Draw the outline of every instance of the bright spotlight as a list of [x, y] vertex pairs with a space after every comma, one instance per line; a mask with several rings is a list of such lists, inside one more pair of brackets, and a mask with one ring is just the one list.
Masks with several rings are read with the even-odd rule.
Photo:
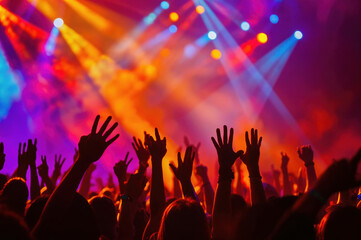
[[213, 49], [211, 52], [211, 56], [212, 58], [217, 60], [221, 58], [222, 54], [220, 50], [217, 49]]
[[205, 12], [205, 8], [201, 5], [198, 5], [196, 8], [196, 12], [199, 14], [203, 14]]
[[263, 44], [267, 42], [268, 40], [268, 36], [264, 33], [260, 33], [258, 34], [257, 35], [257, 39], [259, 42]]
[[272, 16], [271, 14], [269, 19], [272, 24], [277, 24], [279, 22], [279, 18], [276, 14], [272, 14]]
[[169, 16], [170, 20], [174, 22], [178, 21], [179, 17], [179, 15], [175, 12], [173, 12], [169, 14]]
[[303, 38], [303, 36], [302, 32], [297, 30], [296, 32], [295, 30], [294, 37], [299, 40]]
[[63, 19], [59, 18], [56, 18], [53, 23], [56, 28], [58, 28], [62, 27], [64, 23]]
[[213, 40], [217, 38], [217, 36], [216, 32], [212, 31], [209, 31], [208, 34], [208, 38], [211, 40]]
[[160, 5], [164, 10], [168, 9], [169, 7], [169, 3], [166, 1], [162, 1]]
[[245, 21], [241, 23], [241, 29], [244, 31], [248, 31], [250, 28], [250, 24], [247, 22]]
[[169, 28], [169, 31], [172, 33], [176, 33], [177, 31], [177, 26], [173, 25], [172, 24]]

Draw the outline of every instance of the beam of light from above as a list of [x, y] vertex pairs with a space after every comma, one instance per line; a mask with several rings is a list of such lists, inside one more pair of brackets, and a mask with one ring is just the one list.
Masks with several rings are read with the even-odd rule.
[[0, 45], [0, 76], [1, 74], [0, 81], [0, 121], [6, 117], [12, 105], [13, 101], [15, 101], [19, 99], [21, 95], [20, 88], [14, 75], [7, 61], [1, 46], [1, 43]]
[[54, 26], [57, 28], [59, 28], [63, 26], [64, 22], [62, 18], [56, 18], [53, 22]]
[[59, 29], [57, 27], [53, 27], [48, 39], [46, 43], [45, 44], [44, 48], [45, 52], [46, 55], [49, 56], [53, 55], [55, 48], [56, 44], [56, 40], [59, 34]]

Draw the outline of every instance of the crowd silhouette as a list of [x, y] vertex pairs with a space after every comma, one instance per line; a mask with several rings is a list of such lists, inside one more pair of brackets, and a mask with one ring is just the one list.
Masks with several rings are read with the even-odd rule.
[[[29, 139], [27, 143], [19, 143], [18, 166], [12, 176], [0, 174], [0, 239], [102, 239], [106, 240], [125, 239], [191, 240], [224, 239], [323, 239], [359, 239], [361, 235], [361, 220], [359, 187], [361, 183], [360, 167], [361, 149], [350, 159], [335, 160], [317, 179], [312, 146], [302, 146], [297, 149], [299, 158], [304, 164], [297, 177], [287, 170], [290, 159], [286, 153], [280, 152], [280, 168], [272, 166], [273, 184], [263, 182], [259, 164], [261, 152], [262, 140], [256, 128], [245, 132], [246, 149], [240, 150], [233, 147], [234, 130], [225, 126], [221, 129], [216, 129], [216, 135], [210, 138], [217, 152], [219, 166], [217, 187], [214, 191], [205, 165], [201, 164], [198, 152], [201, 143], [193, 145], [185, 138], [186, 150], [184, 154], [178, 152], [177, 163], [169, 163], [174, 176], [174, 192], [167, 192], [164, 186], [163, 167], [164, 157], [167, 153], [167, 142], [165, 137], [161, 137], [156, 127], [154, 135], [144, 132], [144, 140], [133, 138], [132, 144], [140, 165], [134, 173], [129, 174], [127, 170], [132, 160], [127, 153], [123, 160], [115, 163], [113, 168], [118, 184], [114, 183], [112, 173], [108, 178], [106, 186], [97, 178], [98, 192], [91, 192], [90, 188], [95, 165], [105, 151], [120, 136], [113, 134], [119, 123], [111, 124], [112, 118], [108, 117], [102, 125], [98, 115], [89, 134], [81, 137], [74, 154], [74, 162], [66, 172], [62, 169], [65, 159], [60, 155], [55, 157], [53, 173], [50, 177], [47, 156], [41, 156], [41, 164], [37, 167], [37, 139]], [[0, 142], [0, 169], [2, 170], [6, 159], [4, 143]], [[248, 171], [249, 185], [243, 182], [241, 167], [243, 163]], [[192, 183], [192, 176], [197, 178], [200, 183], [196, 190]], [[26, 183], [26, 176], [30, 167], [30, 192]], [[146, 171], [151, 161], [151, 177], [147, 180]]]

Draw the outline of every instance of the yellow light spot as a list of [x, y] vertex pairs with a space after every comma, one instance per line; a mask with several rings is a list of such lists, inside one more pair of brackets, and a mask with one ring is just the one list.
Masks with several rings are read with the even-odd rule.
[[196, 8], [196, 12], [199, 14], [203, 14], [205, 12], [205, 8], [201, 5], [198, 5]]
[[259, 33], [257, 36], [257, 40], [261, 43], [263, 44], [267, 42], [268, 40], [268, 36], [264, 33]]
[[179, 15], [175, 12], [173, 12], [169, 14], [169, 17], [171, 21], [175, 22], [179, 20]]
[[220, 59], [222, 55], [221, 51], [217, 49], [213, 49], [211, 52], [212, 59], [213, 58], [217, 60]]

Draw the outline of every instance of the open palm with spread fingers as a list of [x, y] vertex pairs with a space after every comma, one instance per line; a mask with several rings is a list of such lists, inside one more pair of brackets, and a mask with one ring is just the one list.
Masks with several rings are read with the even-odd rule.
[[113, 137], [108, 140], [107, 139], [113, 132], [118, 125], [118, 123], [114, 123], [106, 132], [106, 130], [112, 118], [113, 117], [109, 116], [101, 127], [97, 133], [98, 122], [99, 123], [100, 116], [98, 115], [95, 120], [90, 134], [86, 136], [82, 136], [78, 144], [79, 148], [79, 161], [80, 161], [89, 165], [94, 162], [100, 159], [104, 152], [107, 148], [111, 144], [119, 137], [119, 134]]
[[247, 130], [245, 134], [246, 148], [246, 152], [242, 158], [242, 160], [248, 168], [251, 167], [258, 167], [260, 154], [260, 149], [262, 141], [262, 137], [258, 138], [258, 131], [259, 130], [251, 128], [251, 138], [249, 138], [249, 135]]
[[113, 169], [115, 174], [119, 180], [125, 181], [126, 179], [126, 177], [127, 169], [129, 165], [133, 159], [134, 158], [130, 158], [128, 161], [129, 152], [127, 152], [127, 153], [124, 160], [121, 160], [114, 165]]
[[186, 151], [183, 162], [182, 159], [181, 154], [182, 153], [178, 152], [178, 167], [174, 167], [176, 166], [172, 163], [169, 164], [174, 174], [177, 178], [178, 180], [182, 182], [186, 181], [190, 181], [192, 173], [192, 169], [193, 163], [195, 156], [195, 152], [194, 154], [192, 146], [188, 146], [190, 147], [187, 147]]

